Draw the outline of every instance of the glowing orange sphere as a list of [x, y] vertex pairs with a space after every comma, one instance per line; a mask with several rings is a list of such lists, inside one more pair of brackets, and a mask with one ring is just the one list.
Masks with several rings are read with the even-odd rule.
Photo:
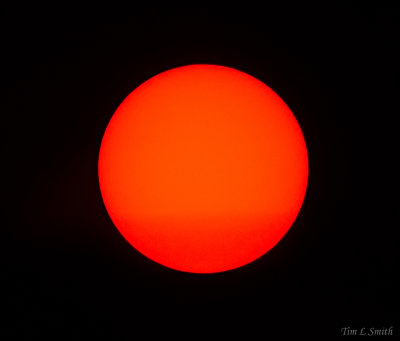
[[141, 253], [156, 262], [173, 269], [197, 273], [211, 273], [233, 269], [249, 263], [266, 253], [284, 236], [296, 218], [304, 199], [308, 176], [308, 161], [306, 145], [300, 128], [292, 112], [279, 96], [265, 84], [250, 75], [231, 68], [214, 65], [190, 65], [173, 69], [154, 76], [134, 90], [117, 109], [107, 127], [101, 144], [98, 165], [100, 187], [105, 206], [114, 224], [129, 243]]

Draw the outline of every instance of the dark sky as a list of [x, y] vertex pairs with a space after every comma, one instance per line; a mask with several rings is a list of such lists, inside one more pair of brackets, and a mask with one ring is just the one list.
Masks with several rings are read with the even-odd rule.
[[[211, 337], [218, 332], [225, 338], [242, 333], [249, 340], [251, 333], [266, 341], [271, 335], [317, 336], [341, 335], [341, 327], [378, 328], [394, 326], [395, 333], [399, 334], [399, 300], [395, 280], [398, 273], [398, 221], [395, 217], [398, 198], [394, 185], [395, 161], [398, 156], [395, 119], [398, 114], [399, 8], [349, 5], [342, 7], [294, 7], [287, 6], [243, 7], [140, 8], [135, 6], [115, 8], [18, 7], [4, 9], [1, 22], [2, 78], [1, 107], [2, 209], [2, 282], [4, 286], [1, 306], [7, 316], [0, 333], [22, 340], [48, 336], [54, 340], [136, 339], [142, 331], [162, 337], [182, 335], [188, 340], [199, 333]], [[310, 178], [304, 205], [294, 225], [277, 246], [252, 264], [229, 272], [207, 275], [188, 274], [165, 268], [145, 258], [125, 241], [113, 225], [102, 202], [97, 180], [97, 157], [104, 130], [113, 113], [126, 96], [145, 80], [167, 69], [194, 63], [219, 64], [236, 68], [257, 77], [277, 92], [291, 108], [303, 131], [309, 152]]]

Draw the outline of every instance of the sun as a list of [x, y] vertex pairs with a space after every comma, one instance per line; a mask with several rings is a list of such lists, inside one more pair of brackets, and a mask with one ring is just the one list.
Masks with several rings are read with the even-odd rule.
[[266, 253], [279, 242], [294, 222], [301, 208], [305, 196], [308, 178], [308, 156], [304, 137], [295, 116], [281, 98], [263, 82], [241, 71], [224, 66], [199, 64], [179, 67], [158, 74], [137, 87], [119, 106], [108, 124], [101, 143], [98, 164], [98, 172], [101, 194], [109, 216], [124, 238], [138, 251], [155, 262], [176, 270], [195, 273], [211, 273], [229, 270], [248, 264]]

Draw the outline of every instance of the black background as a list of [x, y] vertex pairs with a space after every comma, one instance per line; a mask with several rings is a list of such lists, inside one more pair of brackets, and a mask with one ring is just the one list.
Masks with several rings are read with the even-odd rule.
[[[218, 331], [225, 338], [242, 333], [246, 339], [267, 339], [272, 335], [340, 336], [342, 327], [391, 327], [398, 335], [399, 301], [395, 283], [398, 270], [398, 224], [394, 218], [398, 199], [393, 178], [397, 155], [395, 120], [398, 112], [399, 9], [391, 6], [299, 7], [284, 6], [246, 7], [242, 5], [226, 7], [157, 7], [146, 9], [133, 6], [116, 8], [19, 7], [3, 9], [1, 25], [2, 73], [1, 138], [3, 216], [2, 267], [4, 326], [1, 330], [8, 338], [27, 339], [49, 337], [55, 340], [138, 339], [141, 331], [162, 337], [182, 335], [189, 340], [200, 332], [211, 338]], [[145, 258], [127, 243], [111, 223], [102, 201], [97, 180], [97, 158], [102, 135], [115, 109], [132, 90], [149, 78], [167, 69], [194, 63], [219, 64], [236, 68], [257, 77], [277, 92], [292, 109], [303, 131], [309, 152], [310, 178], [304, 205], [294, 225], [277, 246], [257, 261], [236, 270], [210, 275], [189, 274], [165, 268]]]

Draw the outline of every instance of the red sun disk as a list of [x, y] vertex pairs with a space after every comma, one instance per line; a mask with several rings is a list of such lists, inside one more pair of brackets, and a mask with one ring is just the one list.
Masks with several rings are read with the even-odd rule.
[[308, 176], [308, 162], [306, 145], [300, 128], [293, 114], [280, 97], [266, 85], [250, 75], [231, 68], [213, 65], [190, 65], [169, 70], [153, 77], [134, 90], [120, 105], [108, 125], [101, 144], [98, 167], [100, 187], [106, 208], [114, 224], [129, 243], [147, 257], [165, 266], [186, 272], [211, 273], [233, 269], [249, 263], [266, 253], [284, 236], [296, 218], [304, 199]]

